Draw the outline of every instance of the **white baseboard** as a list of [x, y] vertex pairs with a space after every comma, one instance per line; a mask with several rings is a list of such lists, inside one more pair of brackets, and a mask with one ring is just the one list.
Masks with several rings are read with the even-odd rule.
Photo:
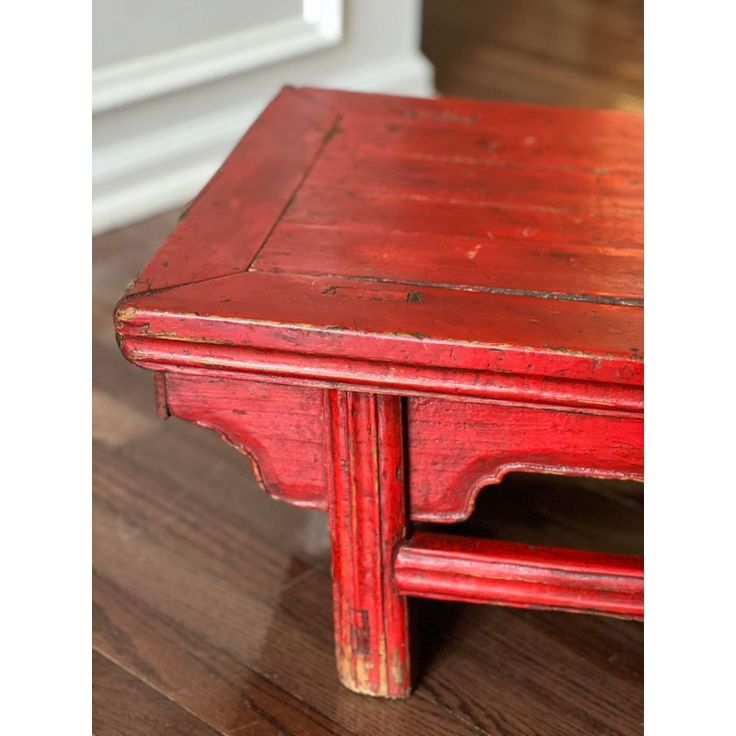
[[275, 62], [279, 62], [334, 45], [342, 40], [342, 0], [305, 0], [301, 13], [261, 26], [241, 29], [229, 34], [173, 49], [151, 56], [144, 56], [93, 71], [93, 112], [98, 113], [195, 86], [216, 81], [235, 74], [241, 74]]
[[[109, 146], [94, 152], [93, 175], [93, 232], [98, 233], [113, 229], [183, 205], [197, 193], [222, 162], [237, 141], [269, 100], [258, 98], [238, 107], [220, 111], [202, 118]], [[343, 73], [331, 75], [313, 83], [326, 87], [425, 96], [433, 94], [433, 68], [418, 52]]]

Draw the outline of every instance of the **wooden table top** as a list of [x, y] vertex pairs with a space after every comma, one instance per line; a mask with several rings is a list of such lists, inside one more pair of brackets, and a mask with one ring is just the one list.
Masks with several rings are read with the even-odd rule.
[[593, 401], [605, 406], [639, 408], [643, 375], [643, 236], [642, 117], [631, 113], [442, 99], [430, 100], [286, 87], [261, 115], [189, 209], [117, 308], [117, 330], [138, 363], [151, 357], [164, 341], [180, 363], [233, 367], [247, 349], [263, 371], [269, 354], [298, 375], [328, 378], [353, 372], [356, 382], [384, 381], [406, 369], [432, 371], [454, 371], [469, 386], [482, 374], [496, 386], [508, 375], [535, 383], [537, 393], [552, 380], [607, 384], [618, 398]]

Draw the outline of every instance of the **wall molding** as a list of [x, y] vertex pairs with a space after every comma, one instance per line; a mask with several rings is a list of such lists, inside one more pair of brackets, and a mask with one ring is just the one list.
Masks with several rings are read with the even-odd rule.
[[301, 14], [261, 26], [252, 28], [138, 59], [103, 67], [93, 72], [93, 112], [97, 113], [110, 110], [164, 94], [206, 83], [337, 44], [343, 38], [343, 0], [303, 0]]
[[[273, 89], [273, 94], [202, 117], [96, 150], [93, 165], [93, 232], [98, 233], [183, 205], [193, 197], [216, 170], [236, 143], [277, 90]], [[433, 70], [431, 64], [417, 51], [407, 52], [398, 56], [381, 60], [359, 68], [333, 74], [319, 80], [321, 85], [327, 87], [425, 96], [433, 94]]]

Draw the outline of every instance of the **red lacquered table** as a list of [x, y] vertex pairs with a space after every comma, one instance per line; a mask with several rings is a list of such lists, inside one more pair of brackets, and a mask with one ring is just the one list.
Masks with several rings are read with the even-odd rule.
[[642, 480], [643, 469], [642, 240], [642, 119], [628, 113], [449, 100], [429, 100], [285, 87], [249, 130], [118, 305], [115, 322], [122, 350], [131, 361], [155, 372], [159, 410], [214, 429], [251, 459], [264, 490], [289, 503], [328, 511], [332, 535], [335, 631], [338, 669], [343, 683], [354, 691], [392, 697], [407, 696], [411, 688], [407, 595], [643, 618], [643, 564], [640, 558], [411, 532], [411, 521], [455, 522], [469, 517], [479, 489], [516, 470]]

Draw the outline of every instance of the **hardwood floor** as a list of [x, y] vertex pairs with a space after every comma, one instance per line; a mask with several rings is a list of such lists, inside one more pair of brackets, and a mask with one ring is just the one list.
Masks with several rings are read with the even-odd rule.
[[604, 107], [641, 111], [643, 107], [643, 0], [432, 0], [424, 0], [422, 51], [435, 65], [437, 90], [446, 95], [580, 107]]
[[[93, 361], [94, 393], [94, 733], [99, 734], [357, 734], [546, 735], [637, 734], [642, 732], [642, 626], [636, 623], [586, 616], [423, 601], [412, 602], [422, 641], [421, 681], [412, 699], [404, 702], [379, 701], [355, 695], [339, 686], [333, 661], [328, 539], [325, 516], [274, 502], [257, 487], [246, 459], [211, 432], [172, 418], [163, 423], [156, 418], [151, 375], [126, 363], [115, 345], [111, 316], [114, 303], [176, 221], [174, 212], [98, 237], [94, 245]], [[438, 87], [448, 94], [586, 105], [641, 107], [641, 3], [570, 1], [513, 2], [425, 0], [424, 49], [437, 66]], [[478, 513], [462, 531], [532, 542], [642, 553], [642, 494], [638, 485], [516, 475], [481, 496]]]

